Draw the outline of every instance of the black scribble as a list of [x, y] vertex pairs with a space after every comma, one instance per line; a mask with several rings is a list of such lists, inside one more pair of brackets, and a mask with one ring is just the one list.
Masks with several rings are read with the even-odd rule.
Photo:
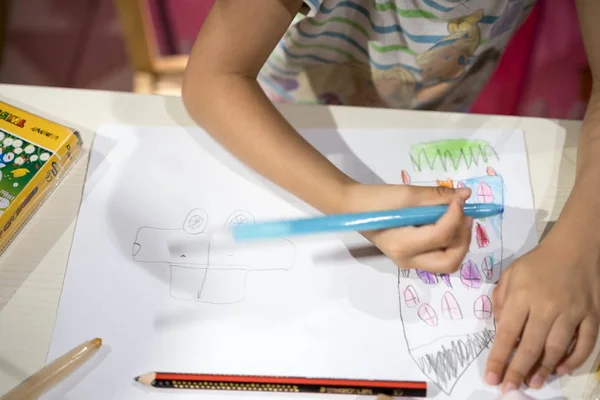
[[183, 223], [183, 228], [187, 233], [192, 234], [198, 234], [204, 232], [205, 229], [208, 223], [208, 215], [205, 210], [199, 209], [192, 209], [188, 214]]
[[255, 222], [254, 216], [250, 213], [242, 210], [238, 210], [232, 213], [225, 223], [225, 227], [230, 227], [231, 225], [250, 224]]
[[[132, 256], [137, 263], [166, 264], [170, 266], [170, 295], [174, 298], [185, 300], [193, 300], [213, 304], [232, 304], [243, 300], [245, 295], [246, 276], [248, 272], [287, 271], [295, 265], [296, 249], [294, 243], [285, 238], [277, 238], [279, 245], [271, 248], [271, 252], [264, 257], [266, 263], [273, 263], [275, 257], [280, 257], [280, 262], [268, 267], [262, 267], [242, 258], [236, 260], [236, 247], [223, 249], [228, 253], [215, 253], [211, 235], [204, 233], [208, 222], [208, 212], [197, 208], [188, 212], [181, 229], [170, 229], [145, 226], [139, 228], [133, 241]], [[225, 223], [226, 228], [236, 224], [254, 223], [254, 217], [249, 211], [237, 210], [228, 217]], [[234, 294], [227, 291], [227, 287], [236, 283], [241, 284]], [[189, 252], [183, 252], [181, 243], [188, 244]], [[219, 290], [214, 290], [215, 284]]]
[[[201, 301], [202, 297], [202, 290], [204, 287], [208, 273], [208, 270], [205, 270], [202, 282], [198, 291], [197, 298], [198, 301]], [[174, 268], [178, 268], [175, 266], [171, 266], [172, 270]]]
[[450, 394], [453, 388], [461, 376], [467, 370], [465, 367], [472, 363], [484, 349], [488, 348], [496, 332], [487, 328], [480, 332], [468, 335], [462, 338], [452, 340], [448, 346], [442, 345], [440, 350], [428, 353], [423, 356], [413, 358], [421, 370], [428, 376], [435, 381], [438, 385], [446, 394]]

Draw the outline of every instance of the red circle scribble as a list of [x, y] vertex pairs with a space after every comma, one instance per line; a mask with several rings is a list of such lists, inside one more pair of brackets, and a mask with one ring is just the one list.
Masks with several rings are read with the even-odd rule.
[[487, 247], [488, 246], [490, 242], [487, 233], [482, 225], [478, 222], [476, 222], [476, 228], [475, 226], [477, 244], [479, 248]]
[[473, 308], [474, 314], [478, 319], [487, 319], [491, 318], [492, 314], [492, 303], [490, 298], [486, 295], [482, 295], [475, 300]]
[[421, 319], [422, 320], [430, 326], [437, 326], [438, 322], [438, 318], [436, 313], [432, 307], [429, 304], [425, 303], [421, 305], [418, 311], [418, 315]]
[[413, 286], [409, 285], [405, 290], [404, 293], [404, 297], [406, 305], [410, 308], [412, 308], [416, 306], [419, 302], [419, 298]]

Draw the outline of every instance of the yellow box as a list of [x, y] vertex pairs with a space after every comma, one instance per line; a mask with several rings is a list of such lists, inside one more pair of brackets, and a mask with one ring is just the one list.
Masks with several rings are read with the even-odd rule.
[[82, 141], [77, 131], [0, 101], [0, 255], [33, 214], [54, 189], [59, 181], [70, 169], [81, 153]]

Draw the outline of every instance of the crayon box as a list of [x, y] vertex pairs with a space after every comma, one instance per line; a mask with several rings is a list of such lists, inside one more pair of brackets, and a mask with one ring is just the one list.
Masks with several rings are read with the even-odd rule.
[[75, 130], [51, 121], [0, 101], [0, 256], [36, 210], [53, 191], [62, 177], [68, 172], [80, 155], [82, 143], [79, 133]]

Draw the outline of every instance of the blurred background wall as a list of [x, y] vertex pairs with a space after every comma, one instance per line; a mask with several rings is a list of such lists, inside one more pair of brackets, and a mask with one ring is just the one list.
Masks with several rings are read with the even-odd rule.
[[[212, 0], [0, 0], [0, 82], [5, 83], [125, 91], [152, 92], [178, 95], [180, 82], [179, 77], [184, 64], [184, 60], [212, 5]], [[572, 0], [539, 0], [530, 17], [513, 38], [499, 67], [471, 111], [477, 113], [536, 116], [551, 118], [582, 119], [591, 83], [574, 4]]]

